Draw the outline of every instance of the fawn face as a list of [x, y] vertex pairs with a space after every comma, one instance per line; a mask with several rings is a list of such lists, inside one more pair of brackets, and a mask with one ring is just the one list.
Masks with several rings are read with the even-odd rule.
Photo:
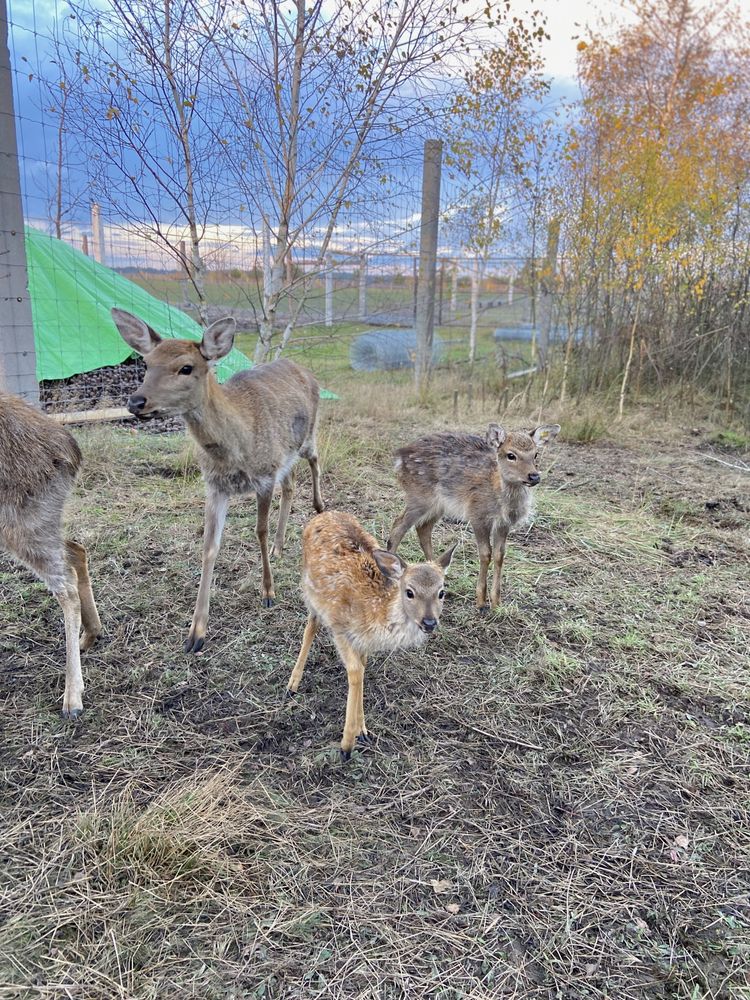
[[508, 485], [534, 487], [540, 482], [541, 477], [536, 464], [540, 446], [556, 436], [560, 430], [560, 424], [542, 425], [529, 434], [517, 431], [507, 432], [499, 424], [490, 424], [485, 436], [488, 443], [497, 448], [498, 456], [497, 461], [503, 481]]
[[405, 621], [412, 623], [427, 635], [437, 630], [443, 607], [445, 594], [444, 585], [445, 574], [453, 556], [457, 543], [453, 544], [441, 557], [434, 562], [411, 565], [405, 563], [397, 554], [378, 549], [373, 552], [373, 557], [384, 576], [398, 584], [400, 592], [399, 596], [401, 612]]
[[181, 415], [200, 406], [203, 398], [204, 383], [209, 371], [209, 361], [220, 359], [230, 351], [233, 343], [235, 326], [234, 318], [219, 320], [206, 329], [201, 342], [163, 339], [138, 317], [118, 309], [112, 309], [112, 317], [123, 339], [144, 358], [147, 370], [142, 385], [128, 400], [128, 410], [138, 417], [162, 415], [169, 416]]

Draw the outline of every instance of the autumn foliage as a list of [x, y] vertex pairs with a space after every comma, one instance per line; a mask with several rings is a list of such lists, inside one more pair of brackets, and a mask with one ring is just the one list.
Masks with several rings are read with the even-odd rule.
[[750, 156], [747, 128], [749, 97], [748, 54], [742, 25], [725, 12], [696, 8], [687, 0], [635, 0], [636, 23], [620, 29], [613, 37], [596, 36], [579, 44], [579, 76], [583, 93], [580, 114], [568, 134], [558, 208], [563, 224], [563, 267], [561, 281], [569, 324], [584, 332], [586, 347], [599, 363], [586, 365], [577, 389], [615, 387], [621, 411], [630, 395], [649, 384], [694, 380], [721, 393], [729, 409], [741, 407], [748, 360], [748, 251]]

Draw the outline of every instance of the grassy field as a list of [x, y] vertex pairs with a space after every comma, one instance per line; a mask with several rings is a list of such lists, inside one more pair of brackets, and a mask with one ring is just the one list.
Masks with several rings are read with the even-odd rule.
[[[254, 502], [233, 505], [219, 557], [207, 646], [198, 657], [180, 652], [198, 584], [203, 488], [185, 437], [106, 427], [77, 432], [87, 463], [68, 516], [73, 533], [86, 543], [105, 634], [84, 662], [86, 712], [75, 726], [61, 722], [63, 635], [60, 611], [41, 585], [1, 559], [3, 735], [0, 846], [0, 997], [153, 998], [517, 998], [521, 1000], [747, 1000], [750, 996], [750, 722], [748, 714], [748, 457], [741, 436], [728, 441], [697, 411], [665, 420], [663, 407], [608, 426], [601, 414], [550, 409], [564, 431], [545, 454], [535, 522], [509, 543], [505, 604], [484, 618], [472, 606], [477, 557], [469, 528], [441, 523], [436, 540], [460, 539], [440, 633], [422, 651], [375, 658], [366, 678], [366, 712], [376, 742], [343, 766], [338, 759], [347, 680], [328, 638], [316, 644], [298, 698], [281, 704], [306, 617], [298, 593], [299, 535], [311, 509], [308, 472], [301, 468], [287, 551], [276, 567], [277, 606], [260, 609]], [[336, 383], [341, 400], [323, 404], [320, 444], [326, 504], [352, 511], [382, 540], [400, 504], [391, 472], [391, 448], [425, 429], [452, 425], [454, 382], [439, 385], [425, 409], [414, 407], [406, 376], [384, 381]], [[458, 423], [477, 430], [497, 416], [495, 399], [461, 396]], [[534, 420], [518, 400], [507, 423], [524, 427]], [[417, 558], [414, 534], [405, 538], [403, 555]]]

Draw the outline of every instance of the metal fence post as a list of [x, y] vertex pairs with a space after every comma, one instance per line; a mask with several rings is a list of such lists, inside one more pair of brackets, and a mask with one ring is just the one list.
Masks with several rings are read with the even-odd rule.
[[0, 0], [0, 376], [9, 390], [35, 404], [39, 402], [39, 389], [36, 372], [36, 357], [31, 305], [29, 296], [23, 213], [13, 99], [11, 66], [8, 39], [8, 22], [5, 0]]
[[442, 140], [429, 140], [425, 142], [423, 167], [419, 279], [417, 294], [415, 379], [418, 392], [423, 394], [428, 384], [432, 360], [432, 351], [435, 311], [436, 272], [439, 223], [442, 146]]

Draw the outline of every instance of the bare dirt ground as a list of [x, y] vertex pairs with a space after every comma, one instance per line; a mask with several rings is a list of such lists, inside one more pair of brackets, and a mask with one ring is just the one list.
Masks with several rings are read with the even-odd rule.
[[[316, 644], [297, 700], [281, 704], [306, 619], [297, 588], [300, 531], [311, 509], [307, 471], [301, 467], [287, 551], [276, 569], [277, 607], [260, 609], [254, 502], [234, 506], [219, 559], [206, 652], [189, 658], [180, 651], [197, 590], [203, 491], [184, 437], [99, 428], [79, 432], [87, 464], [70, 512], [71, 533], [87, 544], [105, 635], [84, 661], [86, 714], [75, 726], [59, 719], [64, 654], [61, 616], [51, 596], [25, 572], [1, 560], [0, 716], [0, 996], [54, 998], [509, 998], [737, 1000], [750, 997], [750, 615], [746, 455], [716, 451], [688, 427], [653, 428], [650, 434], [577, 445], [562, 438], [547, 449], [535, 523], [509, 544], [505, 604], [498, 613], [480, 618], [472, 605], [477, 558], [469, 528], [442, 523], [437, 542], [461, 537], [440, 632], [424, 651], [376, 658], [366, 677], [366, 713], [377, 742], [344, 765], [337, 760], [347, 683], [329, 639]], [[351, 510], [382, 540], [399, 505], [390, 467], [390, 449], [433, 422], [408, 413], [343, 421], [337, 404], [327, 404], [321, 438], [327, 505]], [[416, 559], [416, 539], [409, 535], [402, 553]]]

